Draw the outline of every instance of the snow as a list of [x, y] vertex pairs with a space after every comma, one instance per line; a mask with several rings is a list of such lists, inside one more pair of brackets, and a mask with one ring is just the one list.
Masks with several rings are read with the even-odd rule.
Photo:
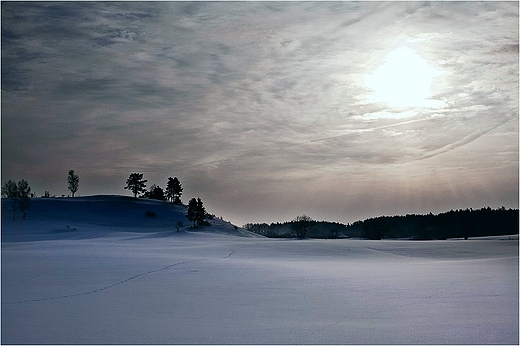
[[[2, 226], [2, 344], [319, 344], [518, 344], [518, 238], [496, 237], [481, 239], [418, 242], [399, 240], [378, 241], [360, 240], [293, 240], [257, 238], [220, 220], [214, 220], [212, 227], [190, 231], [188, 221], [179, 233], [173, 225], [183, 218], [183, 211], [162, 203], [103, 196], [98, 198], [34, 200], [26, 221], [12, 221], [7, 202], [3, 201]], [[154, 209], [158, 218], [146, 218], [143, 211]]]

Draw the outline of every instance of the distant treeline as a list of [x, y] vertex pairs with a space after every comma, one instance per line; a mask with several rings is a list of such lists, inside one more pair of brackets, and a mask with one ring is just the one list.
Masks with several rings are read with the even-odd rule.
[[382, 217], [368, 219], [354, 223], [351, 227], [361, 227], [363, 236], [370, 239], [395, 238], [399, 238], [403, 237], [420, 240], [442, 239], [463, 237], [464, 238], [485, 236], [518, 234], [519, 228], [519, 209], [505, 209], [504, 207], [494, 210], [488, 207], [476, 210], [470, 209], [451, 211], [435, 215], [431, 213], [426, 215], [417, 215], [413, 214], [404, 216]]
[[[265, 223], [249, 223], [243, 226], [246, 230], [272, 238], [297, 238], [298, 236], [296, 232], [295, 220], [282, 223], [273, 223], [269, 224]], [[321, 221], [309, 220], [309, 229], [306, 236], [310, 238], [332, 238], [345, 237], [347, 232], [347, 225], [341, 224], [341, 223]]]
[[[401, 238], [420, 240], [426, 240], [456, 238], [463, 238], [498, 235], [511, 235], [519, 233], [519, 210], [502, 208], [494, 209], [489, 207], [480, 209], [451, 210], [451, 211], [435, 215], [431, 213], [426, 215], [410, 214], [403, 216], [384, 216], [372, 218], [346, 225], [339, 223], [312, 221], [307, 237], [315, 238], [359, 237], [368, 239]], [[293, 230], [293, 221], [283, 223], [261, 224], [248, 224], [244, 226], [247, 230], [270, 237], [282, 237], [289, 238], [296, 237]]]

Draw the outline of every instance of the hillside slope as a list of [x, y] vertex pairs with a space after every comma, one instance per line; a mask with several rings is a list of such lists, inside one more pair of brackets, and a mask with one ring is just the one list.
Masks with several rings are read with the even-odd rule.
[[13, 221], [12, 201], [8, 199], [2, 199], [2, 241], [13, 241], [54, 239], [58, 234], [62, 237], [95, 237], [114, 232], [137, 232], [141, 233], [160, 232], [178, 233], [177, 228], [181, 222], [180, 231], [214, 232], [240, 236], [257, 236], [220, 219], [209, 220], [211, 226], [204, 227], [192, 230], [190, 227], [191, 223], [186, 217], [186, 208], [161, 201], [145, 199], [136, 199], [124, 196], [99, 195], [95, 196], [68, 198], [35, 198], [31, 200], [31, 205], [25, 220], [21, 220], [21, 213], [17, 213], [17, 220]]

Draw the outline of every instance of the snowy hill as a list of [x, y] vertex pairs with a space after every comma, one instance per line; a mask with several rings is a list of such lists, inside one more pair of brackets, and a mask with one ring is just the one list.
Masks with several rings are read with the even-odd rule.
[[[10, 200], [2, 200], [2, 241], [1, 248], [2, 284], [1, 339], [4, 344], [340, 344], [519, 344], [518, 282], [518, 238], [505, 237], [419, 242], [404, 240], [311, 239], [303, 241], [244, 237], [247, 233], [221, 220], [210, 220], [212, 226], [191, 230], [183, 208], [156, 201], [114, 196], [95, 196], [80, 198], [34, 199], [26, 220], [13, 221]], [[185, 225], [179, 233], [175, 226], [179, 220]], [[155, 217], [146, 216], [146, 211], [155, 213]]]
[[146, 199], [136, 199], [131, 197], [107, 195], [70, 198], [33, 198], [25, 220], [21, 221], [21, 212], [17, 216], [17, 220], [13, 222], [12, 200], [2, 199], [2, 225], [8, 227], [3, 227], [2, 234], [2, 241], [20, 241], [23, 237], [31, 239], [35, 237], [39, 239], [54, 239], [58, 233], [61, 238], [80, 237], [92, 237], [115, 232], [165, 232], [178, 233], [177, 228], [183, 232], [205, 232], [224, 233], [230, 235], [256, 237], [254, 233], [248, 232], [220, 219], [208, 220], [212, 225], [195, 229], [190, 228], [191, 223], [186, 217], [186, 208], [161, 201]]

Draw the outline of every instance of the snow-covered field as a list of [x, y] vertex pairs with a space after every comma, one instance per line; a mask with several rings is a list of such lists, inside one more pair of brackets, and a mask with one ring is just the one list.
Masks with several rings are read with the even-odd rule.
[[[518, 236], [512, 241], [509, 236], [480, 239], [421, 242], [389, 240], [385, 241], [353, 240], [280, 240], [252, 237], [219, 220], [203, 231], [175, 230], [175, 224], [183, 218], [181, 211], [155, 202], [135, 202], [123, 197], [34, 200], [26, 221], [12, 221], [8, 204], [3, 201], [2, 226], [2, 292], [1, 335], [3, 344], [295, 344], [519, 344]], [[144, 217], [144, 210], [156, 210], [157, 218]]]

